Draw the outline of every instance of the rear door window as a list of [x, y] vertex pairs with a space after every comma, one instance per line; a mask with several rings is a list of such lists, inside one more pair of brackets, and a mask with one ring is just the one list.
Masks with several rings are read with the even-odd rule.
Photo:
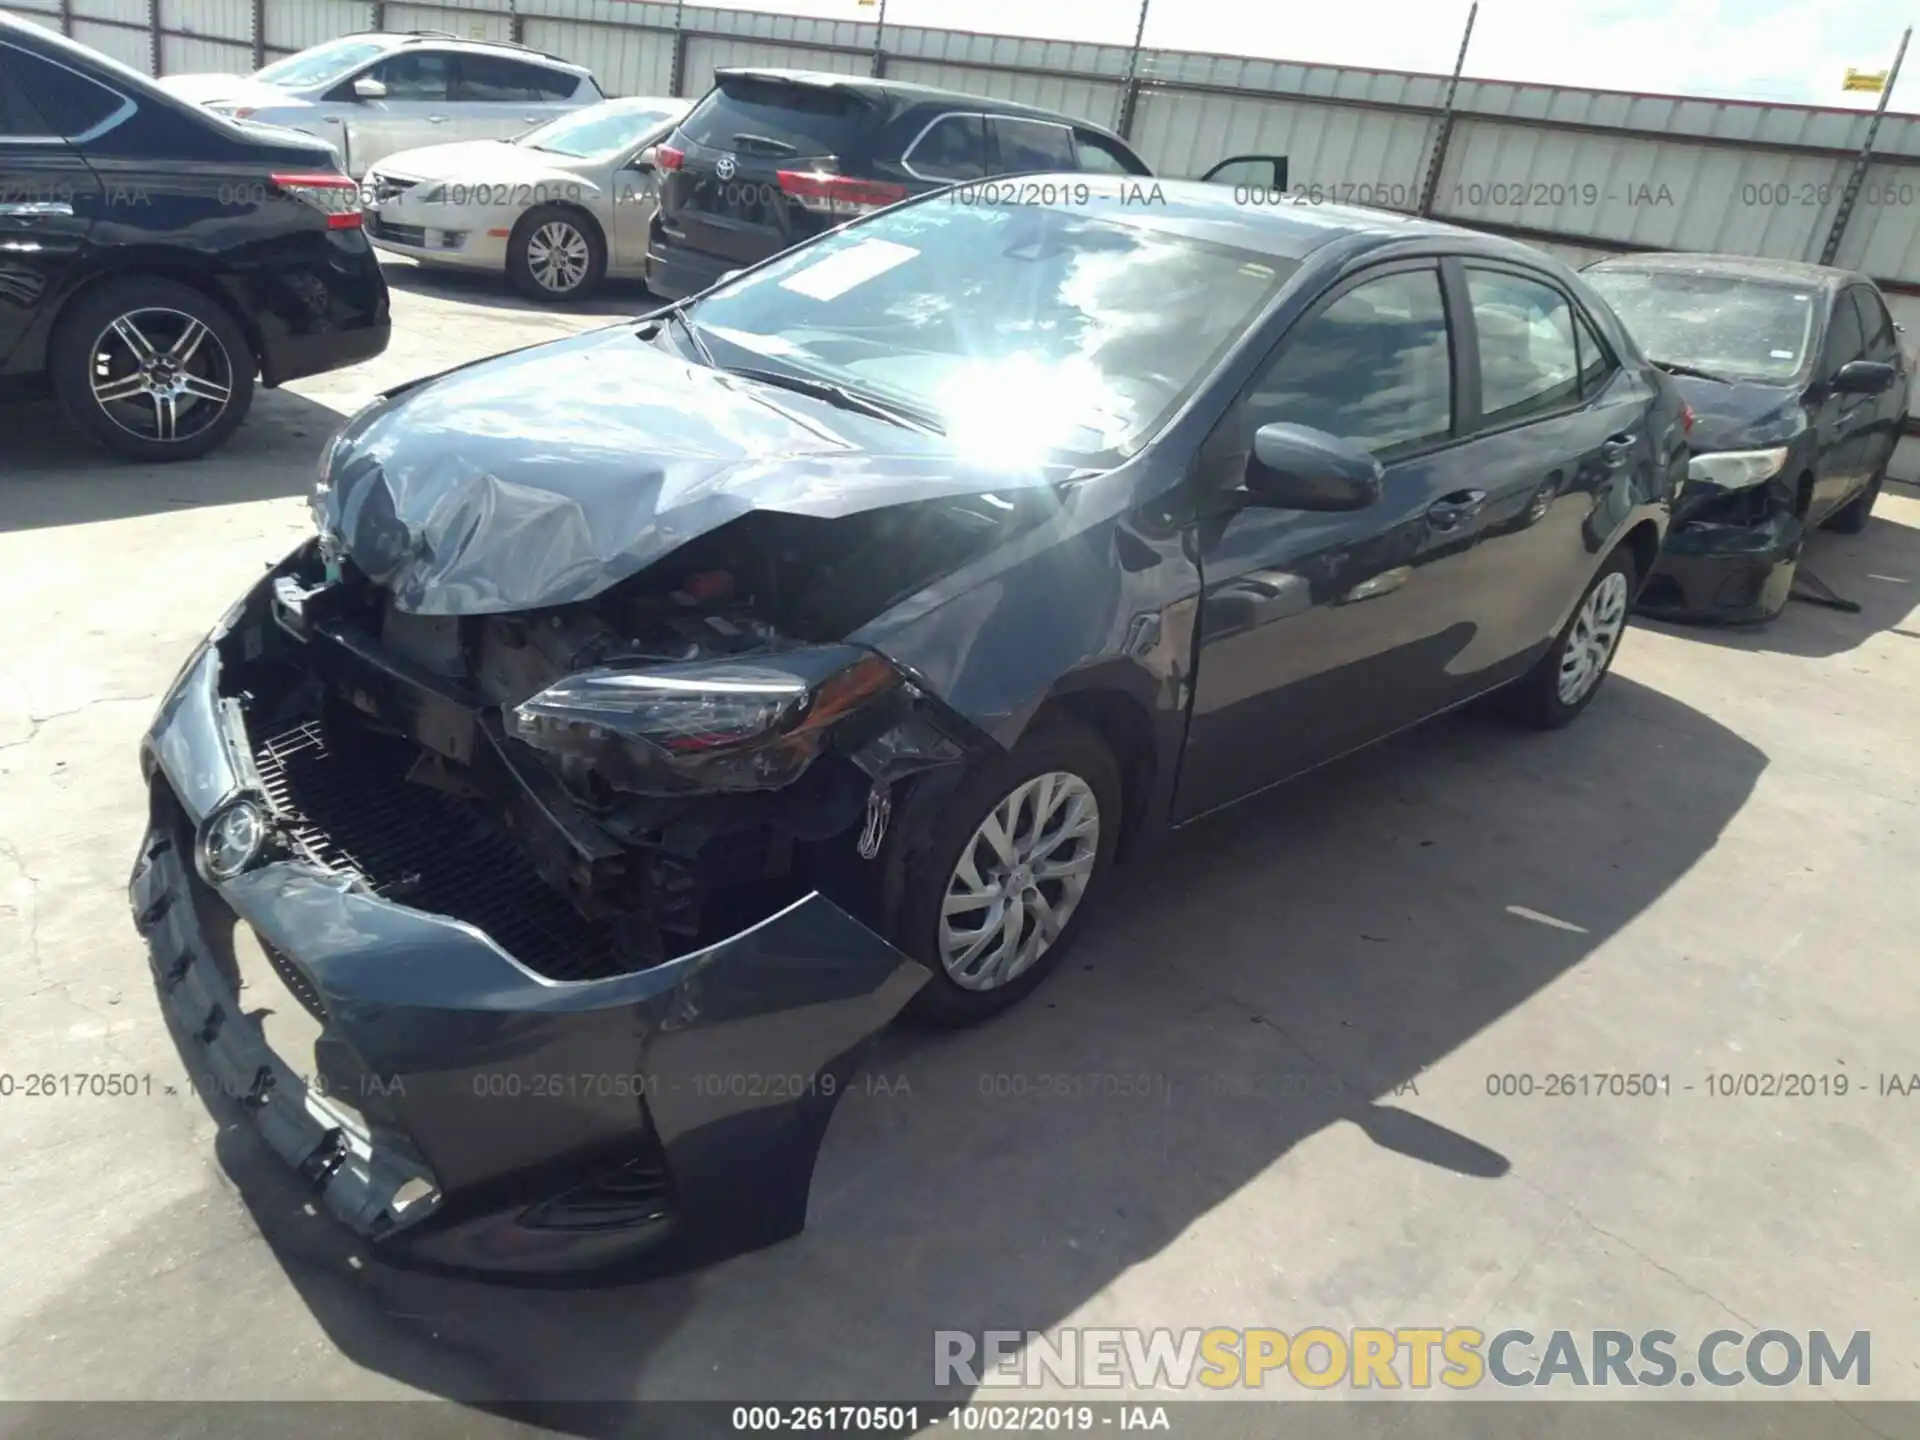
[[1076, 164], [1071, 130], [1065, 125], [1007, 116], [991, 116], [986, 123], [995, 150], [994, 173], [1012, 174], [1076, 170]]
[[540, 66], [497, 56], [469, 54], [461, 56], [453, 98], [460, 101], [510, 104], [547, 103], [569, 98], [577, 86], [577, 77]]
[[1128, 175], [1146, 175], [1150, 173], [1144, 163], [1116, 143], [1096, 133], [1076, 130], [1074, 137], [1077, 154], [1077, 169], [1092, 173]]
[[802, 84], [759, 77], [729, 77], [711, 90], [680, 126], [680, 134], [689, 142], [706, 148], [780, 156], [842, 156], [852, 151], [878, 115], [874, 108], [853, 92], [829, 86]]
[[[74, 71], [12, 46], [0, 46], [0, 127], [0, 135], [51, 136], [67, 139], [83, 138], [125, 109], [128, 103], [120, 94]], [[19, 97], [10, 103], [8, 95]]]
[[1578, 402], [1580, 392], [1579, 363], [1571, 305], [1559, 291], [1549, 285], [1511, 273], [1469, 267], [1465, 274], [1478, 337], [1483, 423], [1498, 426], [1559, 410]]
[[984, 116], [953, 114], [939, 117], [910, 148], [902, 160], [910, 172], [928, 180], [959, 181], [979, 178], [987, 173], [987, 146]]

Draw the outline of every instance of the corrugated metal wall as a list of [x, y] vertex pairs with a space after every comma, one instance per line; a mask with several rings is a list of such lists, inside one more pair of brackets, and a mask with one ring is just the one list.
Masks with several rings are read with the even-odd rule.
[[[1833, 226], [1869, 117], [1860, 112], [1469, 80], [1459, 86], [1447, 150], [1430, 199], [1434, 215], [1575, 249], [1683, 248], [1817, 260]], [[1234, 153], [1285, 153], [1294, 188], [1333, 199], [1405, 211], [1419, 208], [1442, 123], [1445, 77], [1167, 51], [1130, 52], [1128, 47], [893, 26], [884, 33], [884, 74], [1047, 106], [1124, 128], [1159, 173], [1189, 176]], [[670, 94], [676, 82], [676, 18], [680, 27], [678, 81], [683, 94], [703, 91], [717, 65], [775, 65], [869, 74], [878, 37], [873, 23], [631, 0], [388, 0], [262, 0], [260, 52], [276, 56], [373, 23], [524, 42], [592, 66], [613, 94]], [[253, 0], [69, 0], [73, 36], [143, 70], [250, 69], [254, 61]], [[1920, 116], [1887, 116], [1837, 259], [1920, 298]], [[60, 14], [59, 0], [28, 0], [41, 22]]]

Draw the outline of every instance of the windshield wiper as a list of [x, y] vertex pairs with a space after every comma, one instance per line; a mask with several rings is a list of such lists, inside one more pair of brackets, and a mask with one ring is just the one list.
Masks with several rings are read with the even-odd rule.
[[837, 407], [934, 435], [944, 435], [944, 430], [925, 415], [909, 407], [902, 406], [832, 382], [773, 370], [748, 367], [744, 368], [724, 368], [723, 373], [785, 389], [822, 400]]
[[1684, 364], [1653, 358], [1650, 362], [1668, 374], [1680, 377], [1696, 378], [1727, 385], [1736, 384], [1733, 380], [1720, 374]]

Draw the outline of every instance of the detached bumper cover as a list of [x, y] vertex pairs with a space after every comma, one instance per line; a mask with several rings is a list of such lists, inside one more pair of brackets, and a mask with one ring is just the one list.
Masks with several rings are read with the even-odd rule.
[[[926, 971], [823, 897], [812, 894], [731, 939], [638, 973], [564, 983], [534, 975], [473, 925], [400, 905], [297, 860], [270, 861], [217, 885], [197, 865], [196, 827], [232, 796], [261, 793], [239, 704], [220, 695], [220, 631], [170, 692], [142, 748], [155, 806], [129, 889], [136, 923], [146, 937], [163, 1006], [190, 1057], [199, 1051], [208, 1081], [249, 1109], [267, 1143], [316, 1188], [329, 1212], [395, 1258], [472, 1271], [576, 1271], [643, 1256], [666, 1267], [704, 1262], [780, 1240], [802, 1229], [814, 1162], [835, 1103], [872, 1041], [928, 978]], [[251, 931], [283, 983], [263, 996], [245, 984], [216, 932], [222, 924]], [[297, 1006], [310, 1013], [318, 1032], [311, 1058], [274, 1053], [264, 1019]]]
[[1687, 509], [1699, 509], [1685, 504], [1668, 533], [1660, 556], [1637, 601], [1638, 611], [1651, 617], [1703, 623], [1757, 623], [1775, 618], [1787, 604], [1805, 537], [1804, 525], [1792, 511], [1790, 497], [1755, 523], [1724, 523], [1710, 519], [1684, 518]]

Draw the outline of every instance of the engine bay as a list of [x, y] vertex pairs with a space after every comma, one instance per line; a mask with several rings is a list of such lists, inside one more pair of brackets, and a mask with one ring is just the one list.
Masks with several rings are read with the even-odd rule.
[[[816, 888], [859, 915], [871, 906], [872, 863], [890, 809], [891, 787], [925, 770], [956, 764], [986, 741], [870, 653], [837, 642], [867, 619], [982, 553], [1046, 512], [1043, 505], [982, 495], [826, 520], [757, 511], [689, 543], [660, 564], [588, 601], [547, 610], [448, 617], [404, 612], [347, 561], [330, 577], [315, 548], [275, 582], [275, 600], [239, 673], [250, 733], [278, 736], [273, 761], [285, 804], [305, 821], [308, 858], [353, 873], [396, 900], [432, 881], [433, 855], [381, 874], [379, 836], [339, 842], [369, 808], [426, 807], [440, 827], [484, 838], [490, 857], [506, 846], [618, 954], [617, 969], [642, 968], [744, 928]], [[863, 674], [886, 673], [831, 719], [801, 763], [763, 786], [747, 780], [679, 793], [620, 783], [618, 771], [517, 737], [515, 712], [568, 678], [735, 662], [793, 664], [823, 651], [865, 657]], [[387, 779], [344, 807], [315, 781], [363, 758], [377, 759]], [[696, 748], [682, 762], [695, 775], [708, 756]], [[332, 804], [323, 824], [314, 797]]]

